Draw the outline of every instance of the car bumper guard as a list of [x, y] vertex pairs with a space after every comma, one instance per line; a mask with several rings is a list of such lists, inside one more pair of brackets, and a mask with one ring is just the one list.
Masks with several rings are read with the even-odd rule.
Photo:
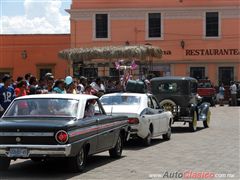
[[[66, 157], [70, 155], [71, 151], [71, 146], [70, 144], [64, 145], [11, 145], [5, 144], [7, 145], [0, 145], [0, 156], [6, 156], [10, 158], [24, 158], [38, 156], [61, 156]], [[27, 153], [24, 155], [22, 155], [18, 156], [17, 154], [13, 155], [10, 153], [11, 149], [25, 149]]]

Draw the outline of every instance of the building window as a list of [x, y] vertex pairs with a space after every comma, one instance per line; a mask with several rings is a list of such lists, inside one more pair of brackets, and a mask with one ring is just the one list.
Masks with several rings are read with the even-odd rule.
[[95, 17], [95, 38], [108, 38], [108, 14], [96, 14]]
[[205, 67], [190, 67], [190, 76], [199, 80], [200, 79], [204, 79], [205, 77]]
[[98, 68], [92, 67], [88, 68], [84, 68], [84, 76], [88, 78], [94, 78], [98, 77]]
[[124, 70], [119, 70], [115, 68], [109, 68], [109, 73], [110, 77], [115, 78], [119, 78], [119, 77], [124, 75]]
[[151, 38], [161, 38], [161, 13], [149, 13], [148, 16], [148, 37]]
[[205, 27], [206, 27], [205, 31], [206, 37], [218, 37], [219, 35], [219, 13], [217, 12], [206, 12]]
[[54, 69], [55, 65], [53, 64], [49, 64], [51, 65], [39, 65], [35, 66], [37, 67], [37, 77], [40, 78], [44, 77], [46, 73], [50, 73], [54, 74]]
[[218, 72], [219, 70], [219, 84], [222, 83], [225, 85], [230, 85], [230, 82], [234, 80], [234, 67], [219, 67]]

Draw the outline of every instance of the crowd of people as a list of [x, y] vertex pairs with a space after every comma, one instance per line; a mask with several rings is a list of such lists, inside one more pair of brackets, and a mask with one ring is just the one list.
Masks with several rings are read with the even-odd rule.
[[14, 98], [27, 95], [40, 94], [56, 93], [61, 94], [69, 93], [74, 94], [89, 94], [93, 95], [100, 96], [107, 92], [119, 92], [123, 90], [123, 85], [120, 79], [115, 81], [113, 80], [102, 81], [99, 77], [94, 80], [87, 79], [86, 77], [74, 78], [68, 76], [64, 79], [55, 79], [52, 73], [46, 73], [44, 77], [43, 77], [38, 80], [36, 77], [29, 73], [28, 73], [23, 77], [18, 77], [14, 82], [11, 77], [11, 76], [7, 74], [3, 76], [2, 81], [0, 84], [0, 117], [4, 112], [13, 100]]
[[[28, 73], [23, 77], [18, 77], [14, 82], [10, 75], [7, 74], [3, 76], [2, 81], [0, 84], [0, 117], [4, 112], [13, 100], [14, 98], [27, 95], [40, 94], [56, 93], [63, 94], [67, 93], [76, 94], [88, 94], [95, 95], [101, 97], [104, 93], [115, 92], [120, 92], [125, 90], [126, 86], [126, 82], [122, 78], [118, 80], [114, 80], [110, 79], [104, 81], [98, 77], [94, 80], [81, 76], [80, 78], [73, 78], [70, 76], [68, 76], [64, 79], [55, 79], [52, 73], [46, 73], [42, 78], [38, 79], [30, 73]], [[231, 82], [230, 90], [231, 102], [233, 106], [237, 105], [237, 86], [235, 82]], [[219, 94], [218, 92], [219, 99], [219, 103], [222, 107], [224, 98], [225, 90], [223, 84], [219, 86]], [[148, 80], [144, 80], [146, 85], [150, 83]]]

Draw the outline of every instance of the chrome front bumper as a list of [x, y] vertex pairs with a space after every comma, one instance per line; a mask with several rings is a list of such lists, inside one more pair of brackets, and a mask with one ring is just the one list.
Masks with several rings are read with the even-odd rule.
[[[62, 157], [66, 157], [70, 155], [71, 151], [71, 145], [69, 144], [65, 145], [0, 145], [0, 156], [6, 156], [12, 158], [22, 158], [35, 157], [39, 156], [42, 157], [47, 156]], [[11, 148], [18, 148], [27, 149], [27, 153], [26, 157], [12, 157], [9, 152]]]

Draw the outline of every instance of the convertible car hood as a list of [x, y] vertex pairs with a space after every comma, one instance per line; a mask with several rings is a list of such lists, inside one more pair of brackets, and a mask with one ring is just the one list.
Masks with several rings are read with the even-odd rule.
[[138, 105], [129, 105], [131, 106], [127, 105], [105, 105], [103, 106], [106, 113], [109, 114], [119, 114], [117, 115], [121, 114], [123, 115], [134, 114], [139, 114], [140, 106]]
[[43, 131], [49, 131], [62, 128], [66, 128], [70, 126], [74, 123], [74, 118], [49, 118], [45, 117], [43, 118], [4, 118], [0, 120], [0, 131], [7, 131], [17, 129], [25, 130], [27, 131], [31, 130], [38, 131], [36, 130]]

